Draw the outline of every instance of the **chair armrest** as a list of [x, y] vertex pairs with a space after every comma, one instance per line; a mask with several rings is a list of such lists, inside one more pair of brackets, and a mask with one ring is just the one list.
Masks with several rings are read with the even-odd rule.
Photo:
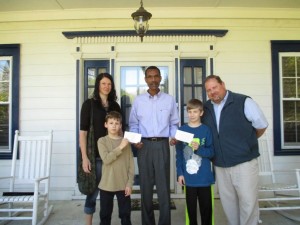
[[43, 180], [51, 178], [48, 176], [45, 177], [40, 177], [35, 179], [35, 182], [41, 182]]
[[0, 179], [10, 179], [14, 177], [10, 176], [8, 177], [0, 177]]
[[[50, 178], [50, 176], [45, 176], [47, 177], [40, 177], [35, 179], [34, 190], [34, 195], [40, 195], [39, 188], [41, 181], [45, 180]], [[45, 187], [46, 189], [48, 188], [46, 187]]]
[[289, 169], [287, 170], [273, 170], [274, 173], [294, 173], [297, 172], [295, 173], [300, 172], [300, 169]]

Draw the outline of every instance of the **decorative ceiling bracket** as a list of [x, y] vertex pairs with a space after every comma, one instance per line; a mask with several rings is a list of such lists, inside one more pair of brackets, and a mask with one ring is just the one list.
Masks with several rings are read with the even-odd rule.
[[[206, 30], [200, 29], [182, 29], [178, 30], [149, 30], [147, 33], [147, 37], [156, 36], [210, 36], [221, 37], [225, 36], [228, 31], [229, 30], [210, 30], [204, 29]], [[62, 32], [63, 35], [68, 39], [72, 39], [82, 37], [136, 37], [136, 32], [132, 30], [119, 30], [115, 31], [74, 31]]]

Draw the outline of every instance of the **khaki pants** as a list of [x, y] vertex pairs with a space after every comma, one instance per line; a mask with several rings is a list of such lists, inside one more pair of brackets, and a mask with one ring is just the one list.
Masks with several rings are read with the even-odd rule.
[[225, 213], [229, 223], [229, 225], [257, 225], [259, 220], [258, 192], [258, 163], [256, 158], [252, 160], [232, 167], [224, 168], [215, 166], [216, 176], [216, 180], [218, 185], [221, 202]]

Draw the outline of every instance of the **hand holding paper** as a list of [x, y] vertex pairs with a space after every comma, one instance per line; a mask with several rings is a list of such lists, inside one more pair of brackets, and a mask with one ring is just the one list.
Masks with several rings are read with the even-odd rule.
[[194, 135], [194, 134], [179, 130], [177, 130], [175, 136], [176, 139], [183, 142], [190, 143], [192, 142]]
[[139, 143], [141, 140], [141, 134], [132, 132], [125, 131], [124, 135], [124, 139], [125, 138], [131, 143]]

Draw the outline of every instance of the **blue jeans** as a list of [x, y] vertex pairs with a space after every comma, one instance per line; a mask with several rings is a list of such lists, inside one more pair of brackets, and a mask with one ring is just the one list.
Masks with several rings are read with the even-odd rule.
[[[95, 212], [96, 204], [96, 200], [99, 193], [99, 189], [97, 188], [94, 192], [94, 193], [87, 195], [86, 198], [85, 202], [84, 211], [87, 214], [93, 214]], [[96, 175], [97, 183], [99, 184], [101, 179], [102, 169], [102, 162], [100, 158], [96, 158]]]

